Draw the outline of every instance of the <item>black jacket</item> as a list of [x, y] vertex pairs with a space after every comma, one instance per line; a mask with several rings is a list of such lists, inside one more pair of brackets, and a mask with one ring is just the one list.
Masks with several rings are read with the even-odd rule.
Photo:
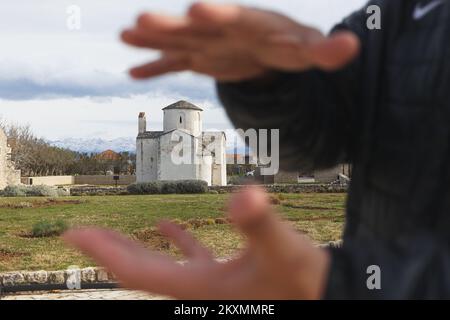
[[[262, 86], [253, 82], [218, 85], [219, 95], [231, 119], [238, 128], [280, 128], [281, 165], [284, 169], [325, 168], [347, 161], [354, 165], [352, 182], [349, 193], [343, 249], [332, 250], [332, 264], [325, 298], [381, 298], [392, 299], [415, 298], [450, 298], [450, 28], [450, 0], [430, 12], [419, 20], [412, 19], [417, 0], [380, 0], [369, 3], [381, 6], [382, 18], [382, 30], [369, 30], [366, 26], [367, 17], [366, 8], [353, 14], [337, 26], [335, 30], [350, 29], [360, 37], [363, 49], [357, 60], [338, 72], [328, 73], [317, 70], [300, 73], [280, 73], [276, 82]], [[366, 282], [369, 276], [366, 268], [377, 264], [381, 270], [381, 290], [368, 290]]]

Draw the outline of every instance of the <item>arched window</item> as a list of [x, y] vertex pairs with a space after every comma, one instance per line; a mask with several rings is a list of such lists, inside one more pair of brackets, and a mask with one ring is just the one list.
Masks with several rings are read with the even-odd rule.
[[186, 116], [184, 112], [180, 112], [179, 115], [178, 124], [178, 128], [185, 128], [186, 126]]

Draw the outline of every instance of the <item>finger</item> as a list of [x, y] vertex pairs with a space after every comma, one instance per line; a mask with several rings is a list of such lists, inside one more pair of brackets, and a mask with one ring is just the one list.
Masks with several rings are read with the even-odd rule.
[[356, 35], [350, 32], [339, 32], [329, 37], [325, 37], [320, 33], [310, 29], [309, 33], [305, 30], [301, 36], [293, 35], [281, 35], [271, 36], [268, 41], [271, 48], [283, 48], [284, 52], [288, 54], [288, 58], [284, 60], [292, 61], [292, 67], [309, 67], [314, 66], [326, 70], [333, 70], [341, 68], [351, 61], [359, 53], [360, 47], [359, 40]]
[[189, 60], [187, 56], [174, 56], [166, 55], [156, 61], [134, 68], [130, 70], [130, 74], [133, 78], [138, 79], [144, 79], [158, 76], [173, 72], [189, 70], [190, 64]]
[[291, 257], [298, 257], [298, 253], [302, 248], [310, 245], [308, 241], [292, 230], [288, 225], [283, 222], [274, 214], [267, 195], [261, 188], [254, 186], [245, 188], [241, 193], [235, 195], [231, 201], [229, 209], [229, 213], [232, 220], [242, 231], [249, 239], [251, 247], [266, 254], [274, 259], [291, 259]]
[[178, 32], [189, 29], [191, 24], [188, 18], [182, 17], [177, 17], [148, 13], [144, 13], [138, 17], [136, 24], [139, 28], [147, 29], [151, 31], [164, 32]]
[[115, 274], [127, 287], [144, 290], [164, 295], [177, 296], [188, 288], [195, 285], [192, 281], [192, 277], [188, 274], [188, 270], [176, 263], [173, 259], [157, 254], [152, 254], [145, 250], [140, 246], [124, 237], [106, 230], [96, 229], [80, 229], [67, 232], [64, 236], [65, 241], [79, 249], [86, 254]]
[[214, 36], [194, 33], [183, 35], [164, 34], [164, 33], [152, 31], [148, 31], [137, 28], [129, 29], [123, 31], [121, 35], [122, 40], [126, 43], [137, 47], [164, 50], [198, 50], [202, 48], [206, 42], [210, 42], [219, 40]]
[[360, 50], [360, 42], [357, 36], [351, 32], [337, 32], [329, 37], [325, 40], [313, 45], [309, 48], [308, 52], [316, 66], [320, 67], [325, 70], [333, 70], [338, 69], [346, 65], [356, 57]]
[[197, 2], [191, 6], [188, 12], [188, 16], [196, 23], [205, 24], [209, 24], [217, 26], [232, 25], [237, 24], [242, 21], [243, 10], [246, 8], [237, 5], [221, 4], [212, 4], [204, 2]]
[[185, 256], [192, 259], [202, 259], [211, 260], [212, 256], [209, 251], [197, 242], [192, 235], [185, 231], [177, 225], [166, 221], [162, 221], [158, 226], [161, 233], [172, 240], [176, 246], [180, 249]]
[[[239, 35], [246, 34], [254, 38], [256, 34], [265, 34], [265, 32], [273, 31], [274, 26], [280, 27], [286, 23], [286, 18], [281, 15], [274, 12], [244, 6], [229, 4], [216, 4], [203, 2], [199, 2], [192, 5], [189, 9], [188, 16], [192, 21], [192, 25], [194, 29], [198, 29], [202, 26], [217, 33], [223, 33], [224, 30], [230, 30], [234, 29]], [[295, 21], [291, 20], [292, 25], [295, 25]]]

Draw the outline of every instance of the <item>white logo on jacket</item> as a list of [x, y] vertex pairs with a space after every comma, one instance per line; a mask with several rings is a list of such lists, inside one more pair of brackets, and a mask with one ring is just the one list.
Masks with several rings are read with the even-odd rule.
[[415, 20], [419, 20], [426, 16], [429, 13], [444, 3], [444, 0], [435, 0], [424, 6], [420, 3], [417, 3], [413, 13], [413, 17]]

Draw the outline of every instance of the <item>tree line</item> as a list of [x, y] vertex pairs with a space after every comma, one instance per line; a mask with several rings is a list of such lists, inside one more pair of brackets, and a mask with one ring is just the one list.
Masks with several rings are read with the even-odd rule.
[[36, 136], [32, 131], [29, 126], [22, 126], [5, 122], [0, 120], [0, 126], [5, 132], [8, 139], [8, 143], [11, 148], [11, 160], [14, 161], [16, 169], [21, 170], [21, 175], [30, 177], [41, 176], [70, 175], [96, 175], [119, 174], [135, 174], [135, 154], [127, 152], [118, 153], [114, 158], [105, 158], [96, 153], [81, 153], [70, 150], [52, 146], [43, 139]]

